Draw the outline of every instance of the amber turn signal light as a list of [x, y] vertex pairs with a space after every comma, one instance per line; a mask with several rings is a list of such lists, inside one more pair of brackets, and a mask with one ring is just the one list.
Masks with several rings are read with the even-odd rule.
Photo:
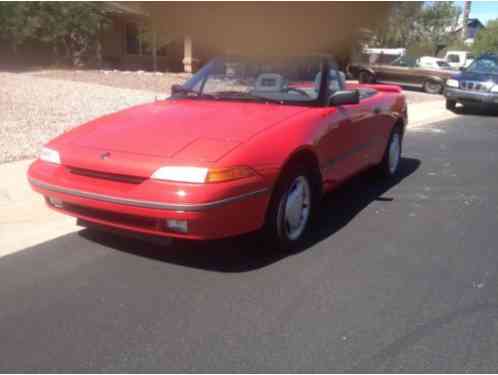
[[211, 169], [209, 170], [206, 178], [206, 182], [210, 183], [215, 182], [221, 182], [233, 180], [250, 177], [256, 174], [251, 168], [242, 166], [238, 166], [236, 167], [225, 168], [219, 169]]

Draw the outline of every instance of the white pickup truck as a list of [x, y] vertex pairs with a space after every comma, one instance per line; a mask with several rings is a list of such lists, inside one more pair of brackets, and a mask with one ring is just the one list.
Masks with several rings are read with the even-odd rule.
[[452, 68], [456, 69], [460, 69], [466, 67], [470, 65], [474, 59], [474, 58], [470, 52], [466, 51], [447, 51], [447, 52], [444, 59]]

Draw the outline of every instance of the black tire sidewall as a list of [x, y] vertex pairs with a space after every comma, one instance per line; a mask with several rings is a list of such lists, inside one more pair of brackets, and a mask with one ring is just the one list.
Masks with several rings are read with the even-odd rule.
[[446, 108], [449, 110], [454, 111], [456, 107], [456, 101], [451, 100], [447, 99], [446, 102]]

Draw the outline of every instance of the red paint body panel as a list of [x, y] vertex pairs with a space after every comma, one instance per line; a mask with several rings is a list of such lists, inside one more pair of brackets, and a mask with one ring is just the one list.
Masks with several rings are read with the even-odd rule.
[[[377, 94], [363, 100], [359, 104], [339, 107], [312, 107], [227, 101], [191, 99], [161, 101], [136, 107], [98, 119], [60, 136], [46, 145], [60, 152], [61, 166], [35, 160], [28, 173], [34, 189], [45, 196], [58, 198], [67, 204], [58, 211], [94, 222], [149, 234], [200, 239], [220, 238], [256, 230], [263, 225], [272, 191], [282, 168], [292, 155], [301, 150], [307, 150], [315, 155], [319, 164], [325, 189], [331, 189], [361, 170], [381, 161], [392, 127], [399, 121], [406, 122], [406, 105], [404, 97], [395, 89], [380, 87]], [[149, 178], [160, 166], [181, 165], [215, 168], [242, 166], [250, 167], [256, 172], [255, 176], [227, 182], [199, 184], [158, 181]], [[141, 202], [154, 202], [162, 204], [185, 204], [203, 208], [184, 210], [143, 207], [90, 198], [69, 191]], [[189, 231], [185, 234], [164, 229], [164, 219], [189, 220]], [[73, 173], [72, 168], [79, 168], [99, 175], [84, 175]], [[116, 175], [136, 178], [134, 182], [115, 180]], [[111, 156], [105, 160], [100, 157], [103, 152], [110, 152]], [[58, 190], [37, 185], [33, 181], [58, 188]]]

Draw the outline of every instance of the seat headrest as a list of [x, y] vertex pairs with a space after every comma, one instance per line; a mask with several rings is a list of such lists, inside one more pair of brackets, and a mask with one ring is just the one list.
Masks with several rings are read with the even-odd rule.
[[267, 91], [275, 92], [276, 91], [281, 91], [285, 85], [285, 81], [284, 77], [278, 74], [272, 73], [265, 73], [259, 75], [256, 80], [254, 90], [262, 92]]

